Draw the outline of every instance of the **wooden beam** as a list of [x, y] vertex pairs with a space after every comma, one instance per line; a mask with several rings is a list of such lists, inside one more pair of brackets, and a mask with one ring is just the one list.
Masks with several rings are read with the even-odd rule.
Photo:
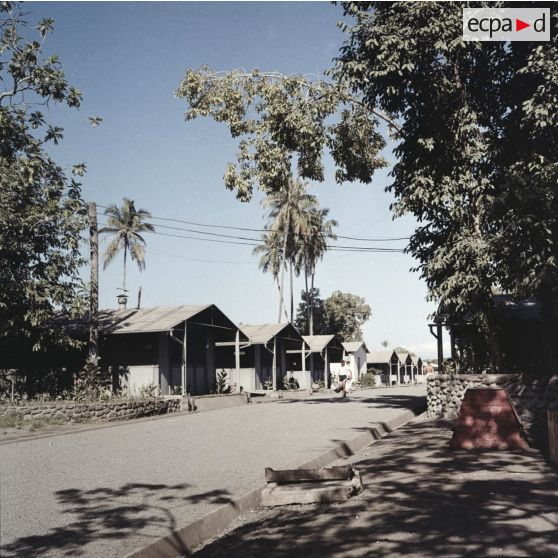
[[269, 467], [265, 468], [265, 478], [268, 483], [274, 482], [278, 483], [285, 482], [300, 482], [317, 481], [340, 480], [350, 480], [354, 475], [354, 470], [350, 465], [327, 468], [311, 469], [275, 470]]

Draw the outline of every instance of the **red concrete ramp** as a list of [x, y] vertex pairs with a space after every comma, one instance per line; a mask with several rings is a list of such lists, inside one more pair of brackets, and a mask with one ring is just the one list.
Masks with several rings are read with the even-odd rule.
[[528, 448], [519, 419], [514, 409], [506, 389], [500, 388], [473, 388], [466, 391], [450, 444], [453, 449], [524, 449]]

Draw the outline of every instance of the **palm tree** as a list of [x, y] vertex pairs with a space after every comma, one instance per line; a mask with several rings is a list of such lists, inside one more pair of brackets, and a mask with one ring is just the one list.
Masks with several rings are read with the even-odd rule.
[[132, 260], [136, 262], [140, 271], [145, 268], [145, 241], [140, 233], [155, 231], [153, 224], [144, 221], [152, 216], [148, 211], [141, 209], [137, 210], [133, 201], [127, 198], [123, 198], [123, 204], [120, 208], [113, 204], [106, 211], [108, 226], [103, 227], [99, 232], [115, 236], [108, 245], [104, 254], [103, 269], [108, 266], [118, 253], [123, 252], [123, 281], [122, 292], [126, 294], [126, 270], [128, 251]]
[[[283, 243], [278, 234], [274, 234], [267, 225], [265, 230], [269, 231], [262, 235], [262, 244], [253, 249], [253, 253], [260, 256], [259, 267], [264, 273], [271, 272], [274, 280], [277, 284], [279, 292], [279, 315], [278, 322], [281, 318], [281, 309], [284, 305], [283, 294], [280, 286], [279, 275], [284, 265], [284, 261], [282, 260], [283, 250], [282, 251]], [[288, 316], [285, 309], [285, 315], [288, 321]]]
[[[326, 220], [330, 210], [326, 208], [315, 208], [310, 214], [308, 219], [305, 233], [301, 238], [297, 255], [298, 263], [298, 267], [304, 269], [307, 306], [309, 330], [309, 335], [313, 335], [313, 313], [314, 307], [313, 303], [314, 283], [316, 267], [317, 263], [322, 260], [327, 248], [327, 241], [336, 239], [337, 238], [332, 229], [338, 225], [337, 220]], [[308, 280], [310, 278], [311, 283], [309, 289]]]
[[269, 209], [268, 217], [270, 221], [263, 237], [263, 244], [257, 247], [253, 252], [261, 255], [260, 266], [264, 272], [271, 271], [279, 289], [279, 303], [278, 322], [281, 318], [281, 308], [283, 304], [284, 273], [288, 268], [290, 280], [290, 321], [293, 321], [294, 308], [293, 275], [297, 276], [305, 269], [306, 288], [308, 292], [307, 278], [311, 275], [313, 280], [316, 263], [322, 258], [326, 248], [325, 237], [334, 238], [332, 231], [337, 222], [324, 220], [330, 210], [320, 209], [316, 196], [309, 194], [306, 189], [307, 185], [297, 179], [291, 178], [286, 187], [266, 197], [262, 203], [263, 207]]

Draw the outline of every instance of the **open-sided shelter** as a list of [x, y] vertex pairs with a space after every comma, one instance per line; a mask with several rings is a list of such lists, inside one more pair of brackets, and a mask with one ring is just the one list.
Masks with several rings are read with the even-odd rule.
[[412, 367], [412, 383], [425, 383], [425, 376], [423, 368], [423, 364], [422, 360], [419, 356], [415, 355], [411, 355]]
[[406, 352], [402, 352], [396, 351], [399, 363], [398, 364], [398, 374], [397, 385], [403, 384], [410, 383], [412, 378], [412, 361], [410, 353]]
[[322, 380], [326, 388], [329, 387], [330, 364], [342, 361], [343, 355], [343, 348], [334, 335], [311, 335], [307, 336], [302, 336], [309, 348], [308, 365], [313, 383]]
[[206, 394], [216, 389], [216, 369], [227, 362], [220, 362], [223, 357], [216, 352], [216, 342], [231, 342], [237, 346], [246, 339], [235, 324], [214, 304], [200, 306], [183, 305], [174, 307], [158, 307], [146, 309], [108, 310], [100, 312], [100, 325], [102, 336], [100, 352], [102, 365], [122, 372], [121, 382], [131, 393], [135, 393], [145, 385], [156, 385], [164, 396], [176, 392], [198, 394]]
[[367, 370], [374, 369], [380, 371], [379, 378], [379, 382], [383, 385], [391, 385], [397, 383], [398, 374], [399, 360], [396, 354], [393, 350], [386, 350], [384, 351], [373, 351], [367, 354]]
[[264, 389], [277, 389], [281, 387], [282, 381], [285, 376], [294, 376], [298, 381], [301, 387], [309, 387], [310, 381], [310, 372], [305, 369], [306, 355], [308, 351], [308, 347], [301, 336], [291, 323], [268, 324], [240, 324], [240, 330], [248, 341], [241, 343], [240, 352], [240, 360], [238, 371], [231, 369], [231, 382], [240, 386], [246, 391], [252, 391]]

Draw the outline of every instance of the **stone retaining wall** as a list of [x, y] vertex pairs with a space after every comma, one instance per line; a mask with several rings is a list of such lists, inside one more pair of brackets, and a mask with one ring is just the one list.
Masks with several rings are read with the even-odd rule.
[[104, 421], [123, 420], [180, 411], [181, 398], [151, 398], [143, 400], [123, 400], [112, 402], [81, 403], [63, 402], [47, 402], [39, 404], [29, 404], [13, 406], [9, 406], [0, 411], [0, 415], [19, 416], [26, 419], [58, 418], [70, 422], [85, 420], [89, 421], [96, 420]]
[[428, 413], [430, 417], [456, 418], [459, 412], [466, 388], [476, 387], [506, 388], [523, 425], [526, 433], [532, 443], [540, 447], [547, 447], [547, 424], [546, 413], [547, 409], [558, 409], [558, 375], [548, 378], [532, 378], [519, 374], [482, 375], [451, 374], [445, 375], [429, 374], [427, 378], [427, 395]]

